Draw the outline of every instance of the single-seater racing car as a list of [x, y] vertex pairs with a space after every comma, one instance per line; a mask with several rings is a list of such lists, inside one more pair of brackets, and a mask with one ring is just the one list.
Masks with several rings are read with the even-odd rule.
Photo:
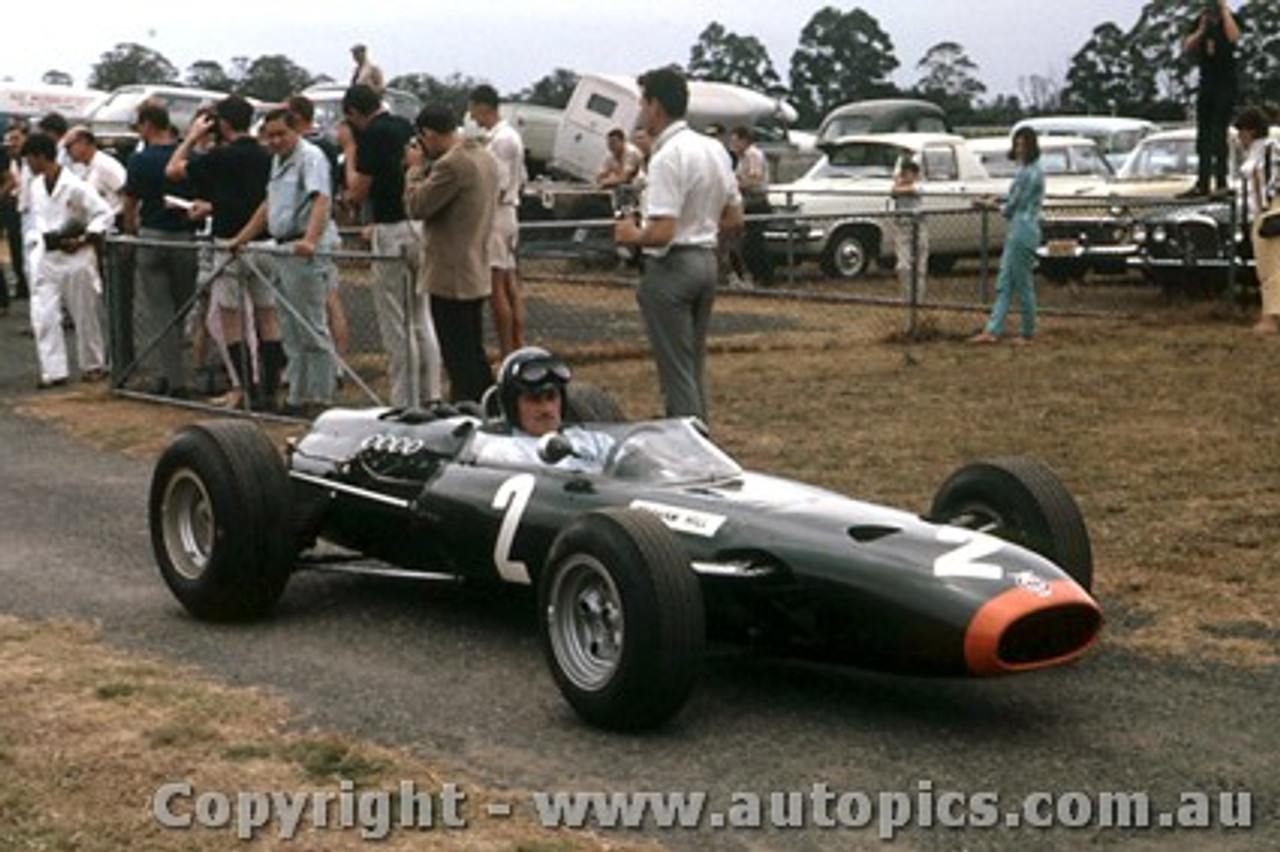
[[239, 620], [263, 616], [277, 603], [295, 569], [332, 565], [335, 553], [354, 562], [345, 568], [533, 587], [544, 651], [557, 686], [578, 714], [591, 724], [616, 730], [656, 727], [678, 713], [696, 684], [708, 635], [803, 658], [916, 674], [989, 676], [1039, 669], [1075, 659], [1094, 643], [1102, 624], [1101, 610], [1090, 594], [1092, 559], [1088, 534], [1075, 500], [1044, 465], [1022, 457], [967, 463], [944, 481], [924, 516], [743, 468], [713, 443], [697, 419], [625, 421], [613, 397], [587, 385], [568, 388], [567, 415], [603, 435], [611, 448], [597, 469], [562, 465], [573, 449], [558, 433], [541, 439], [537, 459], [490, 461], [512, 435], [479, 410], [333, 409], [323, 414], [282, 454], [255, 423], [233, 419], [197, 423], [179, 431], [157, 461], [150, 490], [149, 519], [154, 553], [164, 580], [184, 607], [201, 620]]

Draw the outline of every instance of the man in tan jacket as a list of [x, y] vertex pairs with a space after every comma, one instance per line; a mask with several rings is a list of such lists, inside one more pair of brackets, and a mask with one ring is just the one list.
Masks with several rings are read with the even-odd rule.
[[443, 106], [426, 106], [414, 120], [419, 146], [408, 149], [405, 202], [408, 217], [423, 221], [425, 239], [419, 285], [427, 294], [453, 401], [478, 401], [494, 379], [483, 345], [484, 307], [492, 292], [487, 246], [497, 202], [498, 164], [479, 142], [462, 139], [456, 118]]

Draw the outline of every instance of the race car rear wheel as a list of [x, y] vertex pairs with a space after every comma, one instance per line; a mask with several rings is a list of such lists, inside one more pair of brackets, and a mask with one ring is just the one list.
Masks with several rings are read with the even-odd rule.
[[292, 568], [293, 547], [289, 527], [289, 484], [282, 458], [266, 435], [252, 422], [227, 420], [200, 423], [181, 429], [162, 454], [153, 472], [148, 507], [151, 542], [160, 573], [173, 594], [192, 615], [210, 621], [244, 620], [264, 615], [281, 596]]
[[576, 520], [558, 536], [539, 581], [538, 597], [543, 645], [556, 684], [579, 716], [592, 725], [615, 730], [635, 730], [659, 726], [677, 713], [690, 696], [700, 674], [705, 640], [705, 619], [700, 586], [677, 539], [655, 515], [635, 510], [613, 509], [589, 513]]
[[582, 383], [573, 383], [567, 386], [566, 408], [568, 420], [575, 422], [623, 423], [628, 420], [618, 400], [605, 390], [593, 385]]
[[961, 467], [946, 480], [935, 495], [930, 513], [932, 521], [983, 531], [1019, 544], [1054, 562], [1086, 590], [1091, 590], [1092, 562], [1091, 546], [1084, 519], [1074, 498], [1054, 473], [1043, 463], [1031, 458], [1015, 457], [974, 462]]

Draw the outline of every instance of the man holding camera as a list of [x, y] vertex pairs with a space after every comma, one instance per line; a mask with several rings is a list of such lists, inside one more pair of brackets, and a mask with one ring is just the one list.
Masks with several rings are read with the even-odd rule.
[[41, 133], [28, 136], [21, 153], [34, 176], [31, 186], [31, 212], [25, 242], [33, 273], [30, 312], [40, 368], [37, 390], [66, 384], [69, 372], [62, 315], [64, 301], [76, 328], [78, 364], [83, 378], [92, 379], [106, 374], [105, 349], [98, 312], [102, 284], [93, 245], [111, 227], [114, 215], [110, 207], [91, 186], [58, 163], [58, 146], [52, 137]]
[[1238, 88], [1236, 50], [1241, 33], [1227, 0], [1209, 0], [1183, 44], [1184, 52], [1198, 64], [1199, 76], [1196, 104], [1198, 171], [1197, 184], [1187, 195], [1200, 196], [1208, 195], [1213, 190], [1226, 191], [1229, 165], [1228, 127], [1233, 119]]

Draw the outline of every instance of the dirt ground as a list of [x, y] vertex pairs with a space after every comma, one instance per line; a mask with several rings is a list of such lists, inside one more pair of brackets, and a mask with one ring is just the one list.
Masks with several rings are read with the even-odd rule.
[[[1145, 655], [1209, 664], [1228, 663], [1273, 671], [1280, 660], [1280, 577], [1273, 563], [1280, 544], [1280, 451], [1280, 339], [1255, 338], [1242, 320], [1200, 311], [1157, 323], [1049, 320], [1036, 345], [975, 348], [943, 335], [927, 342], [866, 341], [771, 348], [766, 344], [716, 351], [710, 361], [711, 427], [716, 440], [744, 464], [900, 507], [926, 510], [936, 487], [958, 464], [985, 456], [1032, 455], [1052, 465], [1076, 496], [1088, 522], [1095, 553], [1095, 591], [1109, 620], [1101, 641]], [[85, 626], [32, 624], [0, 618], [7, 687], [0, 696], [0, 764], [11, 781], [0, 788], [0, 847], [106, 849], [142, 844], [154, 849], [227, 848], [227, 833], [162, 832], [142, 799], [177, 765], [197, 766], [206, 787], [273, 789], [334, 786], [340, 778], [374, 789], [385, 779], [415, 777], [429, 787], [434, 771], [407, 755], [325, 732], [296, 730], [286, 706], [266, 695], [226, 688], [191, 673], [103, 649]], [[112, 396], [102, 385], [73, 385], [64, 391], [30, 395], [18, 408], [106, 450], [152, 460], [178, 426], [211, 414]], [[585, 834], [557, 834], [514, 822], [494, 834], [392, 834], [387, 847], [552, 850], [625, 848]], [[576, 378], [612, 390], [633, 418], [655, 415], [659, 408], [654, 372], [647, 358], [612, 355], [575, 360]], [[300, 838], [303, 848], [364, 846], [358, 834]], [[266, 426], [279, 443], [305, 426], [276, 423]]]
[[[1159, 322], [1048, 319], [1035, 346], [971, 347], [952, 337], [913, 343], [887, 341], [715, 351], [709, 364], [713, 437], [745, 465], [892, 505], [925, 511], [938, 484], [962, 462], [984, 457], [1031, 454], [1053, 466], [1075, 495], [1086, 516], [1094, 546], [1096, 590], [1109, 617], [1103, 640], [1150, 653], [1266, 665], [1280, 661], [1280, 576], [1273, 567], [1280, 548], [1280, 450], [1280, 339], [1255, 337], [1244, 320], [1207, 309], [1168, 314]], [[207, 414], [108, 397], [103, 388], [79, 389], [27, 399], [25, 411], [58, 422], [101, 447], [153, 459], [174, 427]], [[576, 377], [615, 392], [632, 418], [656, 415], [659, 407], [653, 368], [647, 359], [611, 357], [575, 362]], [[302, 427], [271, 425], [279, 440]]]
[[[573, 852], [653, 849], [639, 844], [608, 842], [589, 833], [545, 830], [521, 817], [450, 829], [442, 811], [413, 810], [415, 823], [399, 824], [401, 782], [411, 778], [417, 790], [442, 790], [443, 777], [405, 751], [385, 748], [328, 732], [301, 728], [283, 701], [255, 690], [222, 686], [192, 671], [103, 648], [88, 626], [74, 622], [26, 622], [0, 615], [0, 651], [4, 658], [5, 688], [0, 693], [0, 849], [108, 851], [131, 849], [192, 852], [233, 848], [354, 850], [370, 848], [515, 852]], [[388, 795], [385, 812], [371, 808], [346, 819], [338, 802], [311, 806], [293, 834], [281, 819], [258, 824], [232, 794], [238, 812], [220, 817], [193, 804], [208, 792], [237, 791], [384, 792]], [[195, 821], [186, 828], [163, 827], [154, 814], [157, 793], [179, 777], [192, 787], [161, 805], [177, 817]], [[468, 806], [483, 807], [489, 796], [478, 786], [467, 785]], [[331, 828], [316, 828], [317, 813], [327, 814]]]

